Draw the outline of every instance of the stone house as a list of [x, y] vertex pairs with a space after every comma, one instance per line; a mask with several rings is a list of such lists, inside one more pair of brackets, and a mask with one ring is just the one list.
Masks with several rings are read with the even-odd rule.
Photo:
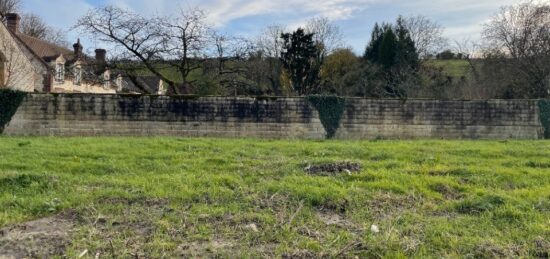
[[8, 88], [22, 91], [31, 92], [76, 93], [117, 93], [120, 87], [116, 84], [116, 80], [111, 80], [111, 72], [106, 62], [106, 51], [102, 49], [97, 49], [95, 58], [91, 58], [83, 54], [83, 47], [78, 40], [73, 46], [73, 50], [39, 39], [24, 34], [19, 31], [20, 16], [16, 14], [6, 14], [6, 23], [0, 25], [0, 88]]

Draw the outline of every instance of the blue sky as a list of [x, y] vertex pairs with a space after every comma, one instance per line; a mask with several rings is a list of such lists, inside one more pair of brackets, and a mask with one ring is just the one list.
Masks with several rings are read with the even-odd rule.
[[[114, 5], [130, 9], [136, 12], [147, 15], [164, 14], [169, 14], [181, 7], [198, 7], [205, 10], [209, 16], [209, 21], [214, 25], [216, 29], [233, 35], [246, 36], [255, 36], [265, 27], [272, 24], [280, 24], [287, 25], [292, 28], [303, 24], [312, 17], [321, 16], [327, 17], [339, 25], [344, 35], [346, 43], [358, 53], [362, 53], [369, 39], [371, 30], [375, 22], [393, 21], [399, 14], [408, 15], [424, 15], [446, 27], [445, 36], [452, 41], [461, 41], [465, 39], [479, 39], [483, 24], [502, 6], [517, 3], [521, 0], [316, 0], [208, 0], [52, 0], [23, 0], [23, 11], [39, 14], [51, 25], [59, 28], [68, 30], [88, 9], [101, 5]], [[88, 51], [102, 47], [101, 43], [88, 38], [75, 31], [69, 31], [69, 41], [73, 42], [78, 36], [82, 39]]]

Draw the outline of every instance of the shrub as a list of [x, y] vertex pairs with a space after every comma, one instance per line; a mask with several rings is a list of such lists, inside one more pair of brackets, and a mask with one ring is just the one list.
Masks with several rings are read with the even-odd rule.
[[18, 91], [15, 91], [7, 89], [0, 89], [0, 133], [2, 133], [5, 127], [11, 120], [11, 119], [16, 112], [23, 100], [26, 95], [26, 93]]
[[542, 124], [544, 128], [544, 135], [545, 139], [550, 139], [550, 100], [539, 100], [538, 105], [539, 105], [540, 113], [540, 119]]

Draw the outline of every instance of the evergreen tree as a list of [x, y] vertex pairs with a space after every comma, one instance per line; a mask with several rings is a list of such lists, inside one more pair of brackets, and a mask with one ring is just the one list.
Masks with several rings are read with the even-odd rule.
[[397, 65], [402, 66], [406, 66], [417, 67], [419, 63], [419, 56], [414, 43], [409, 32], [405, 27], [403, 19], [399, 17], [395, 26], [384, 24], [381, 26], [375, 23], [370, 42], [366, 49], [364, 56], [365, 59], [374, 64], [380, 65], [386, 68], [390, 68]]
[[281, 61], [288, 74], [292, 87], [298, 94], [303, 95], [315, 93], [319, 88], [319, 76], [321, 60], [319, 58], [319, 50], [314, 41], [312, 33], [306, 33], [303, 29], [299, 28], [294, 33], [285, 33], [281, 35], [283, 42], [283, 50], [281, 54]]
[[378, 23], [376, 23], [371, 34], [371, 40], [366, 48], [363, 58], [372, 62], [377, 62], [378, 58], [378, 54], [377, 51], [379, 48], [380, 42], [382, 38], [381, 31], [381, 29]]
[[377, 24], [374, 27], [370, 42], [365, 51], [364, 59], [375, 66], [377, 78], [374, 78], [374, 84], [379, 84], [380, 96], [399, 97], [406, 97], [408, 92], [418, 79], [417, 72], [419, 65], [419, 56], [414, 42], [405, 26], [403, 18], [399, 17], [394, 25], [384, 24], [381, 26]]
[[388, 28], [384, 32], [381, 43], [378, 50], [378, 59], [377, 63], [382, 66], [386, 69], [389, 69], [398, 63], [398, 59], [399, 47], [400, 45], [394, 33], [392, 28]]
[[397, 38], [398, 47], [397, 48], [397, 63], [408, 66], [412, 68], [417, 68], [419, 64], [419, 55], [416, 47], [414, 42], [411, 37], [409, 32], [405, 25], [404, 19], [400, 16], [397, 20], [395, 27], [396, 34]]

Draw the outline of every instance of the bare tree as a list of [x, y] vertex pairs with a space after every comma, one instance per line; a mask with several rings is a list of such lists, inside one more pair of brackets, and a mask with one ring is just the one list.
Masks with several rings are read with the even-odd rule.
[[448, 40], [443, 37], [444, 28], [439, 24], [422, 15], [406, 17], [403, 19], [405, 27], [408, 30], [411, 37], [414, 42], [418, 52], [421, 58], [426, 58], [439, 52], [445, 48], [448, 44]]
[[21, 5], [21, 0], [0, 0], [0, 21], [4, 21], [5, 17], [6, 14], [10, 13], [14, 13], [18, 11]]
[[49, 29], [48, 25], [42, 20], [42, 18], [37, 15], [33, 14], [26, 14], [22, 16], [19, 29], [21, 33], [26, 34], [26, 35], [41, 39], [46, 37]]
[[260, 34], [256, 40], [257, 51], [250, 61], [251, 69], [254, 72], [248, 77], [254, 77], [257, 84], [261, 85], [264, 78], [267, 79], [270, 89], [272, 89], [275, 95], [282, 95], [281, 77], [282, 67], [280, 59], [284, 44], [281, 35], [286, 32], [286, 28], [281, 25], [271, 25], [264, 29], [264, 31]]
[[254, 44], [248, 39], [240, 37], [233, 37], [221, 34], [214, 34], [214, 55], [217, 65], [217, 76], [219, 83], [228, 89], [232, 89], [235, 95], [237, 95], [238, 91], [250, 86], [250, 83], [246, 79], [246, 75], [250, 66], [247, 65], [251, 54], [254, 52], [255, 48]]
[[272, 57], [277, 59], [280, 58], [281, 53], [284, 45], [282, 40], [281, 35], [286, 32], [286, 28], [281, 25], [271, 25], [266, 28], [263, 31], [257, 39], [256, 44], [261, 52], [268, 57]]
[[[129, 69], [127, 64], [137, 61], [154, 75], [158, 77], [168, 84], [173, 93], [179, 94], [179, 87], [193, 82], [188, 78], [191, 72], [200, 68], [201, 63], [206, 59], [203, 52], [206, 48], [208, 27], [205, 21], [206, 17], [203, 12], [197, 9], [189, 11], [182, 10], [177, 17], [163, 17], [147, 18], [123, 9], [111, 6], [93, 9], [78, 21], [76, 27], [95, 38], [115, 46], [111, 52], [116, 60], [126, 60], [126, 63], [117, 68], [123, 70]], [[176, 70], [181, 78], [168, 77], [166, 71], [171, 68]]]
[[69, 45], [67, 41], [65, 32], [62, 30], [56, 29], [46, 24], [43, 19], [39, 16], [35, 14], [26, 14], [22, 16], [20, 27], [20, 32], [26, 35], [47, 41], [58, 45], [65, 46]]
[[245, 38], [239, 37], [234, 37], [224, 34], [217, 33], [213, 35], [214, 49], [215, 53], [213, 55], [217, 59], [219, 66], [218, 70], [220, 74], [224, 73], [225, 65], [228, 61], [237, 60], [241, 60], [245, 59], [248, 55], [254, 48], [251, 42]]
[[[546, 98], [550, 96], [550, 7], [549, 3], [540, 3], [531, 1], [511, 6], [503, 7], [485, 26], [483, 33], [483, 37], [486, 41], [487, 48], [485, 50], [485, 54], [487, 58], [491, 58], [496, 61], [500, 60], [501, 68], [515, 75], [510, 84], [515, 86], [514, 93], [521, 96], [515, 96], [513, 97], [542, 98]], [[518, 92], [518, 88], [523, 88], [522, 92]]]
[[334, 51], [343, 47], [343, 35], [341, 32], [339, 27], [332, 22], [326, 17], [317, 17], [308, 21], [305, 28], [308, 33], [314, 33], [313, 39], [318, 45], [321, 51], [321, 55], [325, 57], [329, 55], [334, 52]]
[[210, 26], [206, 21], [207, 16], [204, 11], [197, 9], [186, 10], [181, 9], [178, 16], [174, 17], [161, 17], [157, 18], [162, 32], [161, 36], [164, 54], [175, 61], [167, 63], [179, 72], [184, 86], [195, 82], [188, 77], [194, 71], [200, 69], [207, 57], [207, 53], [210, 36], [212, 32]]

